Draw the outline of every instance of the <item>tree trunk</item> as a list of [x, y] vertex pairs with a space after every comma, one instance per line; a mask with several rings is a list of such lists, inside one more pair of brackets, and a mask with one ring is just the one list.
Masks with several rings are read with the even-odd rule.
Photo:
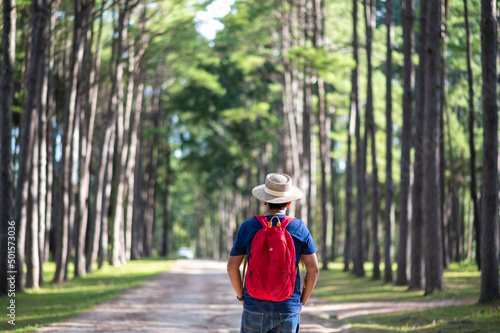
[[[365, 190], [366, 153], [366, 141], [361, 139], [361, 123], [360, 108], [357, 106], [355, 119], [356, 119], [355, 131], [356, 143], [356, 174], [357, 196], [356, 233], [355, 249], [353, 259], [353, 273], [357, 276], [365, 276], [364, 266], [364, 256], [363, 258], [364, 250], [363, 242], [364, 230], [364, 212]], [[358, 77], [357, 72], [359, 63], [358, 52], [357, 18], [358, 7], [357, 0], [353, 0], [353, 51], [356, 64], [356, 74], [353, 79], [353, 90], [356, 91], [356, 101], [358, 101]]]
[[483, 181], [482, 193], [481, 240], [481, 287], [480, 302], [486, 302], [494, 301], [499, 298], [498, 226], [498, 102], [497, 79], [497, 33], [496, 0], [482, 0], [481, 31], [482, 66], [482, 79], [483, 125], [484, 129], [483, 136]]
[[139, 259], [143, 254], [143, 233], [144, 217], [143, 210], [144, 204], [142, 194], [145, 181], [144, 168], [145, 160], [144, 147], [145, 145], [143, 136], [143, 132], [146, 115], [143, 111], [139, 124], [140, 128], [139, 141], [139, 154], [138, 152], [135, 165], [136, 169], [135, 171], [133, 192], [128, 192], [133, 194], [134, 198], [133, 205], [132, 235], [131, 254], [131, 259]]
[[392, 282], [392, 250], [393, 238], [392, 233], [394, 222], [394, 206], [393, 202], [394, 192], [394, 186], [392, 176], [392, 103], [392, 61], [393, 39], [393, 9], [392, 0], [386, 0], [386, 19], [387, 33], [386, 38], [387, 44], [386, 67], [386, 172], [385, 197], [384, 246], [384, 264], [385, 262], [384, 279], [385, 282]]
[[363, 0], [364, 8], [366, 35], [367, 70], [367, 92], [366, 113], [365, 136], [365, 143], [370, 136], [372, 159], [372, 179], [373, 197], [372, 216], [373, 262], [373, 279], [380, 279], [380, 270], [379, 266], [380, 262], [379, 229], [379, 213], [378, 176], [378, 168], [376, 158], [377, 154], [376, 149], [376, 143], [375, 139], [376, 129], [374, 118], [373, 93], [372, 72], [372, 54], [373, 32], [375, 28], [375, 4], [373, 0]]
[[[344, 250], [343, 249], [344, 261], [344, 266], [343, 271], [349, 271], [349, 266], [352, 259], [351, 238], [352, 233], [351, 229], [352, 219], [353, 192], [352, 175], [352, 155], [351, 150], [352, 140], [352, 136], [354, 136], [354, 129], [359, 119], [358, 113], [359, 107], [357, 83], [358, 81], [358, 55], [356, 51], [354, 55], [355, 67], [351, 72], [351, 91], [350, 98], [351, 106], [349, 111], [348, 130], [347, 152], [346, 175], [346, 212]], [[357, 51], [357, 47], [354, 44], [358, 42], [353, 40], [353, 44], [353, 49]]]
[[[84, 39], [82, 33], [82, 4], [81, 0], [74, 0], [74, 9], [75, 13], [73, 35], [73, 44], [66, 93], [64, 113], [64, 124], [62, 141], [61, 174], [59, 182], [60, 186], [59, 221], [58, 230], [56, 260], [56, 271], [54, 277], [53, 282], [58, 283], [68, 280], [67, 273], [67, 268], [69, 260], [68, 254], [70, 249], [71, 236], [70, 229], [75, 215], [73, 197], [74, 199], [74, 185], [77, 166], [74, 162], [73, 154], [78, 152], [72, 140], [75, 134], [75, 117], [79, 117], [79, 114], [75, 114], [77, 94], [77, 87], [80, 68], [83, 56], [84, 46]], [[78, 133], [74, 139], [78, 141]]]
[[[131, 10], [129, 6], [129, 0], [127, 0], [120, 11], [120, 15], [118, 31], [119, 35], [116, 46], [116, 72], [114, 73], [113, 84], [109, 101], [109, 112], [115, 115], [116, 124], [115, 143], [117, 148], [115, 152], [115, 159], [117, 162], [113, 169], [113, 176], [117, 181], [117, 202], [114, 210], [115, 214], [112, 219], [112, 229], [111, 252], [110, 263], [115, 266], [119, 266], [122, 262], [121, 257], [123, 242], [122, 243], [123, 229], [123, 192], [125, 180], [122, 175], [126, 165], [128, 150], [128, 143], [124, 141], [125, 130], [128, 130], [129, 122], [125, 123], [126, 119], [130, 119], [130, 114], [125, 114], [123, 102], [123, 87], [122, 83], [124, 71], [124, 63], [122, 55], [124, 51], [127, 42], [129, 18]], [[133, 54], [129, 54], [130, 58], [134, 58]], [[131, 111], [130, 107], [127, 111]]]
[[[420, 6], [420, 23], [418, 44], [419, 60], [419, 64], [417, 72], [417, 92], [415, 122], [414, 132], [415, 160], [413, 165], [414, 171], [414, 181], [412, 191], [412, 209], [411, 232], [411, 263], [409, 287], [410, 290], [422, 289], [422, 250], [423, 242], [422, 237], [423, 211], [423, 201], [424, 163], [425, 159], [424, 148], [424, 127], [425, 113], [424, 109], [425, 101], [425, 81], [426, 75], [425, 68], [426, 58], [425, 46], [427, 31], [427, 14], [429, 5], [429, 1], [422, 1]], [[398, 268], [398, 274], [396, 282], [397, 286], [406, 284], [406, 270], [401, 272]]]
[[[157, 134], [155, 134], [150, 144], [149, 155], [149, 164], [147, 170], [149, 176], [146, 189], [145, 190], [145, 211], [146, 209], [145, 218], [144, 241], [144, 255], [148, 257], [152, 256], [154, 247], [154, 230], [156, 194], [156, 177], [158, 161], [157, 146], [159, 139]], [[160, 108], [161, 91], [157, 91], [157, 96], [153, 95], [151, 121], [151, 128], [158, 128], [160, 123], [160, 116], [159, 112]]]
[[13, 271], [8, 266], [8, 242], [15, 239], [8, 237], [9, 227], [9, 223], [12, 219], [13, 207], [13, 203], [12, 199], [14, 194], [12, 153], [11, 149], [12, 133], [12, 108], [14, 83], [15, 43], [16, 23], [17, 13], [15, 0], [4, 0], [3, 5], [2, 57], [0, 83], [0, 154], [2, 157], [0, 164], [0, 257], [5, 259], [0, 261], [0, 295], [7, 295], [9, 289], [7, 277], [8, 277], [8, 271]]
[[47, 75], [47, 93], [46, 106], [47, 120], [48, 122], [46, 130], [46, 149], [47, 155], [46, 180], [47, 180], [46, 187], [47, 188], [45, 216], [43, 219], [46, 223], [45, 228], [45, 232], [43, 244], [43, 261], [48, 262], [50, 255], [50, 239], [52, 219], [52, 214], [54, 198], [53, 183], [54, 176], [53, 172], [54, 166], [54, 149], [55, 141], [53, 137], [53, 129], [50, 125], [54, 120], [56, 112], [54, 78], [55, 50], [56, 38], [55, 29], [57, 18], [57, 10], [60, 4], [60, 0], [51, 3], [51, 17], [49, 23], [49, 33], [50, 31], [48, 54]]
[[[135, 90], [134, 109], [134, 116], [130, 133], [130, 148], [129, 161], [125, 172], [128, 181], [127, 188], [127, 200], [125, 220], [125, 252], [126, 260], [130, 260], [132, 257], [132, 249], [134, 233], [134, 215], [136, 204], [135, 200], [140, 200], [140, 198], [136, 196], [136, 177], [135, 179], [137, 162], [138, 130], [141, 120], [144, 83], [144, 76], [142, 66], [142, 58], [135, 64], [137, 64], [136, 72], [139, 72], [137, 78], [136, 77], [137, 82], [134, 86]], [[145, 50], [145, 46], [143, 43], [143, 50]]]
[[468, 8], [468, 0], [464, 0], [464, 16], [466, 25], [467, 53], [467, 67], [468, 89], [468, 104], [469, 108], [468, 121], [468, 139], [470, 154], [470, 174], [471, 178], [470, 189], [471, 200], [473, 205], [473, 222], [476, 238], [476, 261], [478, 264], [478, 269], [480, 269], [480, 229], [481, 221], [478, 201], [476, 169], [476, 155], [474, 139], [474, 92], [472, 66], [472, 51], [469, 13]]
[[[99, 236], [95, 234], [96, 226], [92, 223], [88, 225], [89, 203], [88, 198], [90, 191], [90, 165], [92, 153], [92, 144], [93, 140], [94, 126], [97, 110], [98, 85], [101, 60], [103, 15], [102, 5], [97, 40], [97, 44], [95, 57], [92, 57], [93, 54], [92, 49], [94, 38], [94, 32], [91, 24], [87, 31], [87, 45], [85, 57], [89, 70], [87, 108], [88, 119], [86, 123], [82, 121], [84, 127], [81, 148], [82, 149], [81, 160], [81, 173], [80, 177], [82, 186], [80, 188], [80, 200], [79, 204], [80, 210], [80, 222], [78, 231], [75, 258], [75, 276], [82, 276], [92, 270], [92, 263], [88, 254], [88, 250], [94, 243], [94, 238]], [[87, 247], [87, 253], [85, 253], [84, 248], [86, 238], [88, 238]], [[90, 16], [93, 17], [93, 9]]]
[[426, 147], [423, 194], [423, 209], [424, 213], [423, 234], [423, 250], [425, 266], [425, 294], [428, 295], [442, 288], [442, 274], [443, 266], [440, 216], [441, 216], [440, 193], [439, 155], [440, 125], [441, 84], [440, 71], [441, 13], [441, 0], [435, 0], [430, 2], [428, 14], [428, 20], [426, 46], [427, 60], [425, 66], [426, 72], [425, 87], [425, 108], [426, 112], [425, 123], [425, 133]]
[[446, 73], [447, 50], [446, 33], [447, 32], [446, 23], [449, 10], [449, 0], [443, 0], [441, 3], [442, 8], [441, 15], [441, 29], [440, 27], [442, 42], [441, 40], [442, 49], [440, 55], [440, 75], [441, 85], [440, 98], [439, 123], [441, 135], [439, 137], [439, 173], [440, 185], [439, 183], [440, 191], [440, 224], [442, 241], [443, 247], [442, 245], [443, 266], [444, 268], [448, 267], [448, 260], [446, 244], [444, 227], [445, 221], [444, 215], [445, 205], [445, 168], [446, 170], [444, 142], [445, 138], [444, 131], [444, 112], [447, 110], [446, 105], [447, 100]]
[[101, 224], [100, 237], [98, 252], [99, 253], [98, 262], [98, 268], [102, 268], [108, 257], [108, 237], [109, 233], [108, 226], [108, 214], [110, 199], [112, 188], [113, 159], [114, 155], [115, 139], [115, 130], [114, 128], [116, 124], [112, 124], [110, 130], [109, 144], [107, 148], [106, 158], [104, 162], [105, 167], [104, 172], [103, 185], [101, 201], [102, 212], [99, 218], [101, 219], [96, 222]]
[[172, 181], [173, 176], [172, 171], [170, 165], [171, 154], [169, 145], [165, 142], [164, 151], [166, 162], [166, 180], [163, 207], [164, 212], [163, 221], [162, 249], [161, 254], [164, 257], [168, 257], [169, 253], [170, 243], [169, 245], [170, 223], [170, 205], [169, 201], [170, 197], [170, 188]]
[[[32, 161], [30, 175], [30, 185], [28, 195], [28, 212], [26, 224], [26, 287], [28, 288], [39, 289], [40, 266], [38, 240], [39, 224], [38, 193], [39, 159], [39, 123], [35, 127], [34, 138], [32, 150]], [[32, 122], [39, 122], [39, 115], [42, 108], [40, 104], [41, 99], [39, 94], [38, 103], [38, 110], [33, 115]], [[41, 75], [39, 92], [45, 76], [42, 71]]]
[[44, 57], [47, 40], [47, 23], [43, 16], [48, 12], [46, 0], [32, 0], [32, 17], [31, 21], [32, 37], [30, 48], [31, 53], [29, 65], [27, 94], [19, 157], [19, 163], [18, 176], [15, 200], [14, 220], [16, 224], [16, 266], [14, 270], [16, 275], [16, 291], [24, 291], [23, 272], [26, 223], [29, 214], [33, 214], [27, 208], [27, 202], [29, 190], [29, 184], [30, 170], [33, 162], [32, 157], [33, 146], [35, 141], [36, 128], [38, 125], [38, 118], [37, 114], [39, 111], [41, 83], [43, 79], [44, 61]]
[[[400, 169], [400, 196], [399, 205], [400, 209], [399, 222], [399, 239], [397, 257], [397, 270], [396, 285], [408, 285], [407, 272], [408, 229], [409, 218], [408, 213], [409, 197], [411, 174], [411, 157], [410, 155], [412, 140], [413, 95], [414, 85], [413, 55], [414, 51], [414, 0], [403, 0], [402, 5], [403, 37], [403, 50], [404, 56], [403, 79], [403, 118], [402, 141]], [[389, 275], [386, 269], [386, 277]]]

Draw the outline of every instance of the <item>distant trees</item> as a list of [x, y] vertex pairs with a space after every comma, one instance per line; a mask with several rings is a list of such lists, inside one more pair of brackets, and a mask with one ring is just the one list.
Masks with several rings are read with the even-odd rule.
[[[392, 281], [393, 247], [397, 246], [395, 283], [429, 294], [441, 288], [443, 265], [450, 261], [477, 260], [483, 271], [483, 300], [495, 299], [498, 282], [494, 235], [498, 235], [496, 182], [485, 181], [497, 178], [496, 113], [496, 7], [493, 1], [482, 1], [483, 18], [480, 32], [479, 2], [460, 0], [437, 1], [313, 0], [264, 2], [255, 0], [234, 3], [234, 9], [219, 20], [225, 25], [212, 41], [196, 30], [203, 26], [202, 8], [183, 1], [121, 0], [117, 2], [87, 0], [18, 2], [2, 1], [2, 75], [0, 81], [1, 156], [0, 171], [1, 257], [5, 257], [6, 221], [16, 220], [19, 289], [44, 284], [42, 266], [47, 259], [56, 261], [55, 283], [70, 279], [69, 263], [75, 262], [74, 276], [82, 276], [106, 264], [121, 265], [129, 260], [153, 255], [174, 256], [174, 248], [191, 245], [199, 257], [225, 258], [240, 224], [263, 209], [249, 194], [269, 171], [288, 172], [307, 196], [292, 206], [289, 214], [304, 220], [315, 238], [325, 270], [337, 254], [343, 257], [344, 270], [364, 277], [366, 259], [374, 260], [373, 277]], [[483, 65], [482, 80], [479, 76], [478, 65]], [[483, 99], [478, 99], [481, 80]]]

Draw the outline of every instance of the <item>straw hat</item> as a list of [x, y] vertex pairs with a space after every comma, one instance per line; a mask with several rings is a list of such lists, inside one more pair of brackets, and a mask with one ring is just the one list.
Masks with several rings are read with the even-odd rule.
[[257, 186], [252, 190], [252, 194], [258, 199], [262, 201], [275, 204], [276, 203], [285, 203], [293, 201], [299, 199], [303, 197], [303, 192], [297, 187], [292, 185], [292, 181], [290, 176], [286, 174], [276, 173], [271, 173], [266, 176], [265, 184]]

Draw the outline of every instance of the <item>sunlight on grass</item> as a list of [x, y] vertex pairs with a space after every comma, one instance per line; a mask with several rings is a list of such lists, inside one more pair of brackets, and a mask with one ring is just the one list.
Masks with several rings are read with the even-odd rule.
[[[136, 287], [153, 276], [170, 268], [173, 262], [165, 260], [149, 259], [151, 260], [134, 260], [120, 267], [106, 265], [101, 269], [84, 277], [78, 277], [60, 285], [54, 285], [50, 283], [55, 273], [55, 263], [44, 263], [44, 274], [46, 285], [37, 290], [27, 289], [25, 293], [16, 293], [16, 332], [28, 331], [50, 323], [63, 320], [89, 309], [95, 305], [117, 297], [125, 289]], [[0, 329], [8, 329], [12, 332], [12, 326], [5, 321], [0, 322]], [[10, 299], [0, 296], [0, 306], [5, 306]], [[73, 277], [73, 265], [69, 266], [69, 276]]]
[[[480, 273], [474, 264], [459, 264], [453, 263], [443, 272], [443, 281], [444, 289], [429, 296], [423, 296], [423, 291], [407, 291], [407, 286], [396, 286], [392, 283], [385, 283], [381, 280], [375, 280], [371, 278], [373, 266], [370, 262], [365, 265], [366, 277], [360, 278], [355, 277], [349, 272], [343, 272], [343, 263], [339, 262], [329, 263], [329, 271], [321, 271], [319, 280], [314, 294], [326, 300], [336, 303], [344, 302], [393, 301], [397, 302], [434, 300], [454, 298], [479, 298], [480, 288]], [[500, 325], [500, 302], [488, 305], [480, 304], [465, 305], [437, 308], [427, 310], [375, 315], [368, 316], [356, 319], [345, 319], [341, 322], [350, 328], [350, 332], [404, 332], [408, 331], [427, 332], [498, 332]], [[395, 266], [393, 266], [393, 273], [395, 278]], [[381, 273], [383, 274], [383, 265], [381, 265]]]

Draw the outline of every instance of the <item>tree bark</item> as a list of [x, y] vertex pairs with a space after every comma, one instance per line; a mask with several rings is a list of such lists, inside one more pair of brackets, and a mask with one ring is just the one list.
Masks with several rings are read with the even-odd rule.
[[472, 66], [472, 45], [470, 27], [470, 23], [468, 7], [468, 0], [464, 0], [464, 16], [466, 25], [467, 65], [468, 93], [468, 104], [469, 108], [468, 121], [468, 139], [470, 154], [470, 175], [471, 179], [470, 186], [470, 193], [473, 206], [473, 223], [475, 231], [476, 249], [476, 262], [478, 263], [478, 267], [480, 270], [480, 230], [481, 220], [478, 200], [476, 168], [476, 153], [474, 139], [474, 92]]
[[[90, 157], [92, 150], [92, 142], [95, 118], [97, 111], [97, 103], [99, 87], [100, 69], [101, 64], [102, 46], [103, 14], [104, 12], [101, 7], [101, 14], [97, 39], [96, 54], [91, 65], [90, 81], [89, 100], [89, 113], [90, 113], [88, 126], [87, 139], [87, 156]], [[100, 223], [97, 222], [92, 213], [98, 203], [95, 200], [93, 208], [89, 206], [89, 200], [82, 195], [80, 199], [80, 204], [82, 208], [81, 220], [88, 220], [87, 235], [88, 233], [85, 252], [85, 261], [81, 261], [78, 266], [85, 262], [85, 273], [90, 273], [93, 269], [92, 265], [97, 260], [97, 252], [100, 233]], [[85, 158], [85, 167], [88, 171], [90, 167], [90, 159]], [[90, 187], [84, 186], [88, 196], [90, 192]], [[81, 267], [79, 273], [83, 273], [83, 267]], [[94, 180], [94, 187], [98, 184]], [[90, 212], [91, 219], [87, 219]], [[84, 239], [80, 239], [81, 243]]]
[[170, 164], [171, 155], [170, 148], [167, 141], [164, 145], [164, 152], [166, 159], [165, 167], [166, 169], [166, 180], [164, 197], [163, 208], [164, 212], [163, 219], [163, 225], [162, 246], [161, 255], [164, 257], [168, 257], [169, 253], [170, 243], [169, 245], [170, 223], [170, 188], [172, 181], [173, 176], [172, 171]]
[[[94, 38], [93, 24], [90, 24], [86, 31], [87, 36], [86, 39], [87, 43], [84, 57], [89, 73], [87, 81], [86, 94], [87, 103], [85, 112], [81, 113], [87, 115], [81, 122], [83, 128], [82, 133], [80, 161], [80, 184], [81, 182], [79, 199], [80, 215], [80, 222], [76, 237], [75, 262], [75, 276], [83, 276], [92, 269], [87, 264], [88, 259], [85, 249], [85, 245], [89, 246], [93, 241], [95, 234], [95, 225], [88, 225], [89, 202], [88, 198], [90, 191], [90, 165], [92, 153], [92, 146], [95, 120], [97, 111], [98, 84], [101, 58], [102, 39], [103, 11], [101, 11], [95, 58], [92, 49]], [[89, 17], [93, 17], [94, 11], [93, 8], [89, 13]], [[86, 245], [87, 232], [90, 240]]]
[[[357, 106], [355, 119], [356, 119], [355, 131], [356, 143], [356, 175], [357, 197], [356, 232], [355, 250], [353, 254], [353, 273], [357, 276], [365, 276], [364, 266], [364, 247], [363, 243], [364, 229], [364, 214], [365, 192], [366, 151], [366, 141], [361, 139], [361, 123], [360, 108]], [[353, 0], [353, 48], [354, 58], [356, 65], [356, 74], [353, 78], [353, 88], [356, 92], [356, 101], [358, 101], [358, 77], [357, 72], [359, 63], [358, 48], [357, 21], [358, 4], [357, 0]]]
[[392, 176], [392, 126], [392, 71], [393, 29], [393, 7], [392, 0], [386, 0], [386, 25], [387, 29], [386, 40], [387, 45], [386, 66], [386, 170], [385, 197], [384, 246], [384, 261], [385, 265], [384, 274], [384, 282], [392, 282], [392, 250], [393, 238], [392, 233], [394, 222], [394, 206], [393, 202], [394, 192], [394, 186]]
[[[429, 6], [429, 1], [422, 1], [420, 9], [420, 23], [418, 44], [419, 62], [417, 73], [417, 92], [415, 122], [414, 132], [415, 160], [413, 164], [414, 174], [414, 181], [412, 189], [411, 245], [411, 263], [409, 287], [410, 290], [422, 289], [422, 248], [423, 244], [422, 237], [423, 211], [422, 207], [423, 203], [422, 197], [423, 193], [424, 169], [425, 154], [424, 153], [424, 128], [425, 112], [424, 108], [426, 96], [425, 95], [425, 79], [426, 75], [425, 66], [427, 60], [425, 46], [427, 31], [427, 14]], [[406, 285], [406, 271], [400, 271], [398, 268], [398, 274], [396, 284], [401, 285]]]
[[[130, 136], [130, 148], [129, 161], [125, 172], [128, 181], [127, 188], [127, 205], [125, 219], [125, 252], [126, 260], [130, 260], [132, 257], [132, 249], [134, 234], [134, 215], [136, 204], [135, 200], [141, 200], [135, 195], [136, 187], [136, 174], [137, 160], [138, 130], [141, 120], [144, 83], [144, 76], [142, 66], [142, 58], [137, 64], [138, 68], [135, 70], [139, 72], [137, 79], [136, 77], [137, 82], [134, 86], [135, 90], [134, 109], [134, 116]], [[142, 47], [145, 51], [145, 46]]]
[[426, 72], [425, 87], [425, 108], [426, 112], [425, 123], [425, 168], [424, 172], [425, 178], [423, 189], [423, 209], [424, 213], [423, 234], [423, 250], [425, 266], [425, 294], [428, 295], [442, 288], [442, 275], [443, 265], [440, 216], [441, 216], [440, 194], [439, 153], [439, 141], [442, 134], [440, 130], [441, 90], [440, 66], [441, 62], [440, 55], [441, 29], [441, 0], [432, 0], [429, 4], [426, 46], [427, 60], [425, 66]]
[[366, 143], [369, 135], [371, 143], [372, 165], [372, 192], [373, 199], [372, 214], [373, 264], [373, 279], [380, 279], [380, 267], [379, 269], [380, 259], [379, 230], [379, 194], [378, 168], [376, 158], [377, 157], [375, 136], [376, 132], [376, 126], [374, 120], [373, 91], [372, 72], [373, 72], [372, 59], [372, 54], [373, 32], [375, 28], [375, 4], [373, 0], [363, 0], [364, 8], [366, 35], [367, 70], [367, 93], [366, 112], [365, 135], [365, 141]]
[[135, 164], [136, 168], [135, 172], [133, 193], [134, 199], [133, 210], [132, 235], [131, 258], [134, 259], [139, 259], [143, 254], [143, 241], [144, 217], [143, 210], [144, 204], [142, 194], [145, 181], [144, 178], [148, 175], [144, 175], [144, 168], [145, 160], [144, 147], [145, 145], [143, 135], [142, 136], [146, 115], [147, 114], [143, 112], [140, 119], [139, 150]]
[[498, 130], [498, 101], [497, 78], [497, 31], [496, 0], [481, 0], [481, 38], [482, 60], [482, 78], [483, 82], [482, 89], [483, 119], [483, 181], [482, 191], [481, 244], [481, 285], [480, 302], [490, 302], [499, 298], [499, 269], [498, 246]]
[[441, 135], [439, 137], [439, 176], [440, 182], [439, 186], [440, 190], [440, 224], [442, 241], [443, 247], [442, 245], [443, 266], [444, 268], [448, 267], [448, 260], [446, 244], [445, 221], [445, 171], [446, 167], [444, 143], [445, 139], [444, 131], [444, 114], [446, 109], [447, 95], [447, 88], [445, 83], [446, 79], [447, 44], [446, 39], [446, 31], [447, 33], [446, 25], [449, 8], [449, 0], [443, 0], [441, 3], [442, 8], [441, 15], [441, 26], [440, 30], [441, 34], [441, 43], [442, 47], [440, 55], [440, 77], [441, 83], [439, 121], [440, 131]]
[[32, 38], [30, 48], [31, 55], [30, 55], [28, 79], [27, 94], [19, 157], [19, 164], [15, 203], [14, 220], [16, 223], [16, 284], [16, 291], [24, 291], [24, 286], [23, 273], [26, 223], [29, 214], [33, 214], [27, 208], [27, 202], [29, 190], [29, 186], [30, 169], [33, 162], [32, 157], [33, 146], [35, 141], [36, 128], [38, 125], [38, 114], [39, 110], [41, 81], [43, 77], [44, 64], [43, 63], [45, 50], [47, 42], [47, 22], [46, 18], [48, 11], [46, 0], [32, 0], [32, 16], [31, 20]]
[[[32, 161], [30, 173], [30, 183], [27, 206], [28, 210], [26, 225], [26, 287], [28, 288], [39, 289], [40, 266], [38, 240], [39, 236], [39, 218], [38, 199], [39, 153], [39, 119], [40, 111], [42, 111], [41, 100], [41, 95], [38, 96], [38, 110], [33, 115], [32, 122], [38, 122], [35, 126], [34, 138], [32, 150]], [[39, 85], [39, 93], [41, 88], [44, 77], [42, 70]]]
[[48, 262], [50, 255], [50, 238], [52, 221], [54, 196], [53, 185], [54, 175], [53, 171], [54, 167], [54, 149], [55, 141], [53, 137], [53, 129], [50, 125], [54, 120], [56, 112], [54, 78], [55, 73], [54, 69], [55, 59], [55, 46], [56, 42], [55, 29], [57, 18], [57, 10], [60, 4], [60, 0], [52, 2], [50, 10], [51, 10], [49, 25], [49, 49], [48, 47], [47, 82], [46, 110], [48, 125], [47, 123], [46, 134], [47, 139], [46, 142], [47, 161], [46, 172], [46, 187], [47, 188], [45, 217], [41, 220], [45, 220], [45, 231], [44, 240], [42, 244], [43, 248], [43, 261]]
[[404, 285], [408, 284], [407, 273], [408, 232], [409, 219], [408, 214], [409, 197], [411, 174], [411, 157], [410, 155], [412, 140], [413, 95], [414, 85], [413, 55], [414, 51], [414, 0], [403, 0], [402, 5], [403, 37], [403, 51], [404, 55], [403, 78], [403, 125], [401, 142], [400, 183], [399, 206], [400, 211], [399, 220], [399, 237], [397, 257], [397, 270], [396, 285]]
[[3, 5], [2, 57], [0, 83], [0, 154], [2, 157], [0, 164], [0, 257], [4, 259], [0, 261], [0, 295], [7, 295], [9, 289], [7, 277], [9, 269], [8, 264], [8, 242], [14, 239], [8, 238], [9, 228], [9, 221], [13, 221], [13, 194], [14, 194], [12, 153], [11, 148], [12, 132], [12, 106], [13, 100], [14, 78], [15, 51], [16, 45], [15, 40], [17, 13], [15, 0], [4, 0]]
[[[53, 281], [55, 283], [60, 283], [68, 280], [67, 269], [69, 259], [68, 255], [72, 236], [70, 232], [71, 227], [75, 215], [74, 206], [74, 192], [75, 178], [77, 167], [74, 162], [75, 146], [72, 141], [75, 134], [75, 118], [80, 116], [76, 113], [77, 85], [84, 49], [82, 31], [82, 13], [83, 9], [81, 0], [74, 0], [74, 7], [75, 14], [73, 32], [73, 43], [69, 71], [69, 77], [67, 82], [64, 115], [64, 124], [62, 142], [62, 148], [60, 184], [59, 220], [57, 241], [56, 260], [56, 270]], [[78, 140], [78, 133], [75, 140]]]
[[[351, 225], [352, 223], [353, 188], [352, 179], [352, 154], [351, 150], [352, 142], [352, 137], [355, 131], [354, 129], [357, 124], [356, 118], [358, 114], [359, 107], [357, 83], [358, 79], [358, 56], [356, 52], [354, 55], [356, 66], [351, 72], [351, 84], [350, 105], [348, 125], [347, 155], [346, 172], [346, 210], [345, 233], [344, 248], [343, 252], [344, 256], [344, 266], [343, 271], [345, 272], [349, 271], [349, 266], [352, 259], [351, 239], [352, 235]], [[354, 46], [353, 49], [357, 49]]]

